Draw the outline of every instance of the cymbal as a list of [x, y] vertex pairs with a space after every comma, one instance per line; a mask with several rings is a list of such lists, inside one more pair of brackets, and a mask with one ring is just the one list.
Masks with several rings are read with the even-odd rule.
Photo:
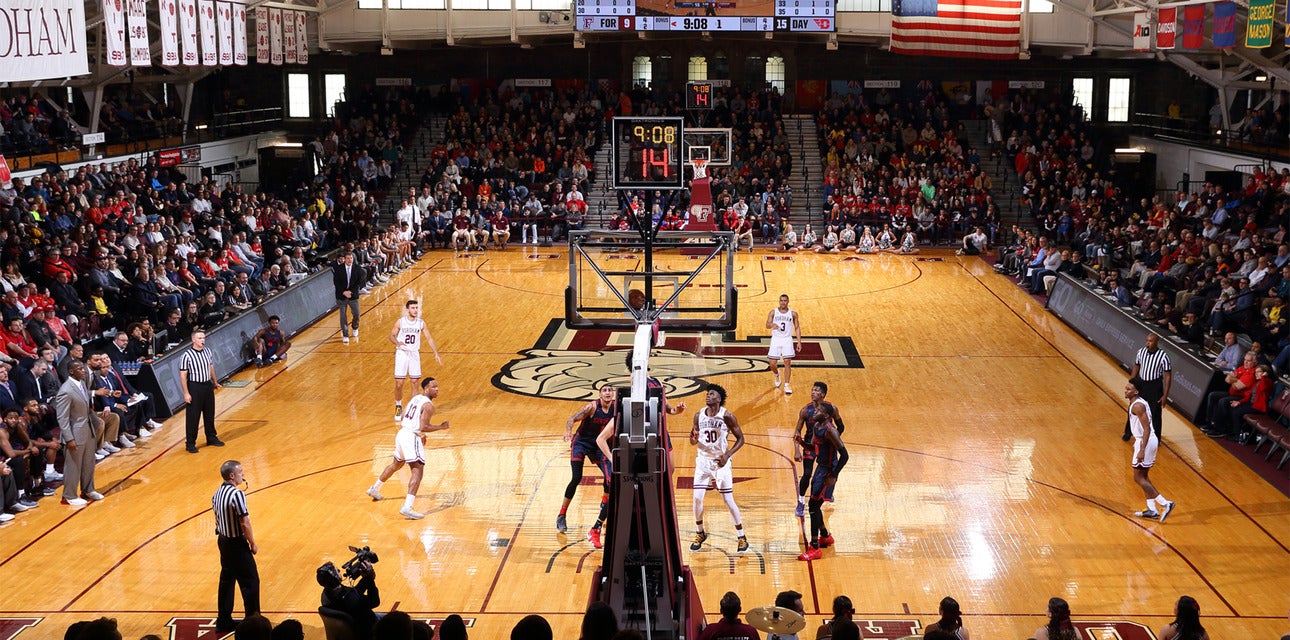
[[803, 615], [786, 608], [771, 606], [764, 606], [751, 609], [745, 615], [748, 624], [753, 627], [765, 633], [782, 634], [792, 634], [804, 629], [806, 625], [806, 621]]

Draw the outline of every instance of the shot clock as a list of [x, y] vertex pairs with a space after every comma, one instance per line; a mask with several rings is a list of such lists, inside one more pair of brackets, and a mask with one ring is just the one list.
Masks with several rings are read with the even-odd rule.
[[683, 118], [675, 117], [615, 117], [612, 124], [613, 189], [683, 189], [683, 156], [682, 152]]

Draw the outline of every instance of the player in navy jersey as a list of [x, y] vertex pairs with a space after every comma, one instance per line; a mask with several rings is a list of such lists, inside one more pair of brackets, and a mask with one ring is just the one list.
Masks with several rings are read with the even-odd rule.
[[[565, 442], [571, 442], [571, 460], [572, 474], [571, 479], [565, 490], [564, 498], [556, 523], [557, 532], [567, 533], [566, 513], [583, 476], [584, 460], [588, 458], [598, 466], [604, 476], [604, 491], [601, 498], [602, 512], [608, 499], [610, 468], [610, 460], [605, 456], [597, 445], [596, 438], [607, 425], [615, 418], [617, 411], [617, 390], [607, 382], [600, 387], [598, 400], [587, 403], [568, 419], [564, 438]], [[580, 422], [575, 434], [574, 423]]]
[[260, 330], [254, 337], [253, 341], [256, 354], [256, 365], [260, 366], [280, 360], [284, 360], [291, 345], [279, 328], [280, 320], [279, 316], [275, 315], [269, 317], [268, 325]]
[[832, 545], [834, 541], [825, 524], [821, 508], [827, 488], [835, 484], [839, 473], [848, 461], [849, 456], [835, 426], [834, 406], [829, 403], [822, 403], [817, 409], [810, 420], [811, 438], [815, 448], [815, 469], [811, 479], [809, 509], [811, 524], [811, 533], [806, 551], [797, 558], [800, 560], [809, 561], [821, 558], [821, 549]]
[[[827, 405], [831, 411], [833, 422], [839, 435], [844, 432], [845, 427], [837, 407], [825, 400], [828, 390], [827, 384], [823, 382], [815, 382], [812, 387], [811, 394], [812, 401], [799, 412], [799, 419], [796, 426], [794, 441], [794, 460], [803, 462], [803, 469], [798, 488], [797, 504], [795, 513], [796, 517], [805, 517], [807, 497], [814, 466], [815, 456], [812, 430], [807, 427], [822, 406]], [[833, 486], [829, 486], [823, 498], [828, 502], [833, 502]]]

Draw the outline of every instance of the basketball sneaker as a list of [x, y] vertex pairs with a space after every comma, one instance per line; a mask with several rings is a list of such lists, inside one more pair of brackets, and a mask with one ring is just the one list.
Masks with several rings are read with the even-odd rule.
[[371, 497], [373, 501], [381, 501], [383, 497], [374, 485], [366, 490], [366, 494]]
[[742, 553], [746, 552], [749, 548], [749, 544], [747, 538], [744, 536], [739, 536], [737, 544], [737, 552]]
[[1146, 510], [1142, 511], [1137, 511], [1133, 513], [1137, 517], [1151, 519], [1155, 519], [1159, 518], [1159, 514], [1153, 510]]
[[822, 554], [819, 548], [811, 546], [796, 558], [800, 561], [806, 561], [819, 560], [822, 558]]
[[787, 383], [786, 382], [783, 386], [784, 393], [790, 395], [793, 393], [791, 386]]
[[819, 537], [818, 542], [818, 547], [822, 549], [823, 548], [827, 548], [834, 545], [834, 540], [833, 536], [829, 535], [824, 535]]
[[400, 404], [396, 404], [396, 411], [394, 417], [394, 422], [400, 422], [402, 419], [402, 408]]
[[781, 384], [781, 379], [780, 375], [777, 371], [774, 375], [774, 387], [779, 388]]
[[1176, 501], [1164, 505], [1160, 511], [1159, 520], [1162, 524], [1170, 514], [1176, 505]]
[[601, 530], [597, 528], [591, 528], [587, 534], [587, 538], [595, 549], [600, 549], [604, 547], [601, 541]]
[[696, 532], [691, 543], [690, 548], [691, 551], [697, 551], [701, 549], [703, 543], [707, 540], [708, 536], [707, 532]]
[[562, 534], [567, 533], [567, 523], [565, 514], [558, 514], [556, 522], [556, 528], [558, 532]]
[[805, 517], [805, 504], [799, 500], [795, 509], [795, 516], [800, 518]]
[[398, 512], [406, 518], [412, 520], [418, 520], [424, 518], [424, 514], [415, 511], [410, 508], [405, 507]]

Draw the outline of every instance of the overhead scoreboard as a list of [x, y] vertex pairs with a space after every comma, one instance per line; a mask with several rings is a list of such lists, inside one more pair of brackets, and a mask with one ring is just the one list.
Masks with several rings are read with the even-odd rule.
[[611, 141], [611, 151], [613, 166], [611, 185], [613, 189], [646, 189], [673, 190], [683, 188], [683, 157], [682, 144], [684, 129], [684, 119], [679, 117], [616, 117], [612, 120]]
[[696, 31], [835, 32], [835, 0], [678, 0], [574, 0], [575, 30], [590, 32]]

